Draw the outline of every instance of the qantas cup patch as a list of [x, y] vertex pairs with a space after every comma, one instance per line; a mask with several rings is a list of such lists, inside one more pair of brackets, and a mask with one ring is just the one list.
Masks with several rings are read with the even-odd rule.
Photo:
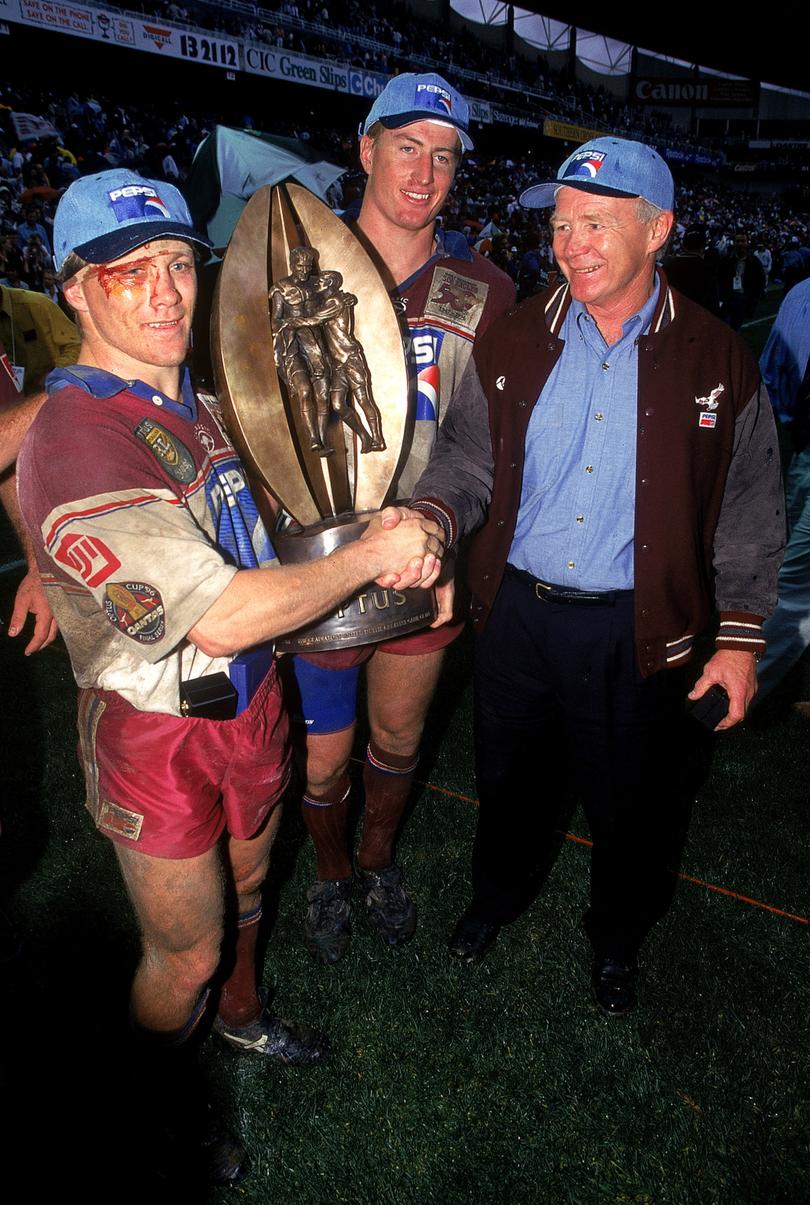
[[106, 616], [118, 631], [142, 644], [157, 644], [165, 635], [165, 611], [160, 593], [151, 584], [136, 582], [118, 582], [109, 584], [105, 591], [104, 604]]

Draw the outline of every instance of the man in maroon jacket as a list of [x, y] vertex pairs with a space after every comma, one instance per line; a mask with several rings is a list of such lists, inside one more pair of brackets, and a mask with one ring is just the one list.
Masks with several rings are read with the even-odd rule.
[[684, 665], [716, 606], [720, 613], [717, 647], [688, 697], [696, 702], [713, 687], [725, 692], [728, 714], [711, 722], [720, 731], [740, 722], [755, 690], [755, 658], [763, 648], [762, 619], [772, 608], [784, 534], [777, 445], [770, 406], [751, 355], [729, 328], [672, 290], [655, 264], [673, 223], [673, 179], [653, 149], [628, 141], [600, 137], [570, 155], [553, 181], [530, 188], [520, 200], [529, 207], [550, 206], [555, 255], [567, 281], [496, 323], [479, 344], [449, 410], [429, 467], [418, 484], [413, 505], [445, 523], [447, 543], [483, 524], [470, 558], [473, 624], [477, 630], [475, 728], [476, 769], [480, 807], [473, 859], [473, 899], [451, 938], [450, 951], [467, 962], [477, 961], [533, 898], [552, 847], [557, 813], [573, 790], [583, 804], [592, 834], [591, 901], [584, 923], [594, 951], [592, 986], [597, 1005], [608, 1015], [621, 1016], [635, 1004], [638, 952], [648, 932], [670, 903], [689, 809]]

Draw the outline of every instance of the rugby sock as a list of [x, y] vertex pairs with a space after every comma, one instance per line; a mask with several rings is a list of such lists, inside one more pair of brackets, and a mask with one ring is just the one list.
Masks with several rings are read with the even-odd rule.
[[193, 1035], [205, 1013], [210, 995], [210, 988], [204, 987], [200, 993], [188, 1019], [180, 1029], [169, 1031], [159, 1031], [142, 1026], [130, 1011], [130, 1025], [133, 1033], [138, 1041], [154, 1048], [167, 1050], [177, 1048], [184, 1045]]
[[336, 784], [322, 795], [304, 794], [302, 798], [302, 812], [304, 821], [315, 845], [317, 874], [319, 881], [351, 879], [352, 869], [347, 846], [348, 809], [351, 786], [348, 773], [344, 772]]
[[382, 870], [393, 863], [393, 844], [403, 814], [407, 804], [419, 756], [404, 757], [381, 749], [373, 740], [369, 743], [364, 771], [365, 805], [362, 836], [358, 852], [358, 863], [363, 870]]
[[229, 1028], [244, 1028], [257, 1020], [262, 1013], [262, 1005], [257, 992], [256, 957], [256, 946], [262, 911], [260, 903], [256, 908], [239, 916], [234, 965], [229, 977], [222, 986], [219, 1003], [218, 1015]]

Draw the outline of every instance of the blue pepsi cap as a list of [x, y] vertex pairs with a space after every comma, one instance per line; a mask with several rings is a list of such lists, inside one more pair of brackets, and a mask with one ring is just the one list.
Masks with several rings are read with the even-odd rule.
[[567, 158], [559, 169], [556, 180], [535, 185], [524, 191], [519, 198], [521, 205], [528, 208], [541, 208], [553, 206], [557, 189], [564, 186], [598, 195], [622, 197], [642, 197], [663, 210], [671, 211], [674, 207], [674, 182], [669, 166], [653, 148], [639, 142], [609, 137], [595, 139], [582, 145]]
[[454, 127], [458, 132], [464, 150], [473, 150], [473, 143], [469, 135], [469, 106], [460, 93], [437, 73], [405, 73], [392, 78], [385, 88], [375, 100], [369, 113], [361, 127], [361, 134], [366, 134], [377, 121], [388, 129], [398, 129], [415, 122], [429, 120]]
[[153, 240], [175, 237], [210, 252], [211, 243], [194, 230], [192, 219], [184, 198], [174, 186], [165, 182], [146, 179], [127, 169], [114, 169], [74, 180], [60, 199], [54, 219], [54, 265], [59, 273], [68, 255], [73, 251], [89, 263], [98, 264], [110, 262]]

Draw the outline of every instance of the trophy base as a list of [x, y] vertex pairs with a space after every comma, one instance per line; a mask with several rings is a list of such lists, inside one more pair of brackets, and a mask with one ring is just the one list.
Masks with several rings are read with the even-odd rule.
[[[276, 647], [283, 652], [322, 652], [379, 642], [426, 627], [437, 617], [437, 611], [434, 590], [381, 588], [373, 583], [344, 602], [333, 613], [276, 641]], [[327, 556], [336, 549], [360, 538], [368, 525], [368, 519], [361, 515], [349, 514], [274, 535], [273, 542], [282, 564], [301, 564]]]

